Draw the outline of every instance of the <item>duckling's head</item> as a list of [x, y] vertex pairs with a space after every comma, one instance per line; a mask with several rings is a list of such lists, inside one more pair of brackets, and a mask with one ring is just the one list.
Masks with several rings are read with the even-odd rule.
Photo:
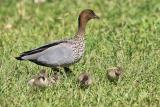
[[111, 81], [117, 81], [122, 77], [123, 71], [121, 67], [112, 67], [114, 68], [109, 68], [107, 74], [108, 79]]
[[122, 73], [122, 68], [121, 67], [117, 67], [117, 70], [115, 70], [115, 74], [116, 76], [120, 76]]
[[48, 75], [45, 69], [42, 69], [38, 75], [40, 76], [38, 77], [47, 77]]

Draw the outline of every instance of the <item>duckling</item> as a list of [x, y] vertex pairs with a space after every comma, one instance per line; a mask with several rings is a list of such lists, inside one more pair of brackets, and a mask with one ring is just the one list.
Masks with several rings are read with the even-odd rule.
[[112, 82], [116, 82], [117, 81], [122, 77], [122, 73], [123, 71], [121, 67], [112, 67], [114, 68], [109, 68], [107, 74], [108, 79]]
[[51, 84], [58, 82], [56, 81], [60, 80], [60, 72], [57, 72], [53, 73], [50, 79], [50, 83], [53, 83]]
[[91, 75], [88, 73], [81, 73], [78, 78], [78, 82], [79, 82], [81, 89], [82, 87], [86, 87], [86, 88], [90, 86], [90, 84], [91, 86], [93, 82], [92, 79]]
[[140, 83], [140, 81], [138, 80], [134, 80], [133, 83], [133, 85], [137, 87]]
[[28, 84], [32, 86], [42, 87], [46, 87], [50, 85], [51, 83], [48, 77], [48, 75], [46, 71], [47, 70], [41, 70], [39, 74], [33, 77], [32, 79], [28, 81]]

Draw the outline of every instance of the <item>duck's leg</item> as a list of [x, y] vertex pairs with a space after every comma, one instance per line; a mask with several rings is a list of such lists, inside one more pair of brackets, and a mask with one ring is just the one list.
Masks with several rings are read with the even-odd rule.
[[53, 71], [60, 72], [60, 69], [55, 67], [50, 69], [52, 69], [52, 73]]
[[53, 68], [52, 69], [52, 74], [58, 73], [62, 75], [65, 73], [61, 71], [60, 68], [61, 67], [55, 67]]

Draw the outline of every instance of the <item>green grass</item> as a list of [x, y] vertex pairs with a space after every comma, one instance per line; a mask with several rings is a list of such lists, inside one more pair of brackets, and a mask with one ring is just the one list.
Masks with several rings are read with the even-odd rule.
[[[79, 0], [50, 0], [42, 5], [35, 4], [29, 0], [25, 0], [24, 4], [19, 9], [19, 1], [13, 0], [2, 0], [0, 3], [0, 76], [0, 107], [7, 107], [18, 106], [27, 107], [80, 107], [129, 107], [156, 107], [160, 106], [160, 4], [159, 0], [87, 0], [83, 1]], [[71, 67], [75, 75], [64, 78], [62, 80], [58, 85], [47, 88], [43, 90], [39, 89], [35, 90], [27, 85], [27, 81], [43, 67], [41, 67], [27, 61], [21, 62], [14, 59], [20, 53], [39, 46], [43, 44], [64, 38], [74, 36], [75, 32], [77, 29], [77, 17], [81, 10], [85, 9], [90, 8], [94, 10], [102, 18], [99, 20], [92, 21], [87, 25], [86, 36], [86, 51], [81, 61]], [[106, 78], [106, 69], [117, 65], [122, 66], [124, 70], [124, 75], [123, 80], [116, 85], [109, 82]], [[80, 89], [77, 84], [76, 80], [79, 74], [84, 71], [88, 71], [93, 75], [95, 82], [93, 86], [85, 90]], [[4, 29], [7, 24], [13, 25], [13, 27], [9, 29]], [[135, 80], [139, 80], [140, 82], [138, 86], [133, 85]], [[19, 11], [24, 10], [25, 14], [21, 16]], [[45, 68], [50, 72], [52, 71], [49, 68]]]

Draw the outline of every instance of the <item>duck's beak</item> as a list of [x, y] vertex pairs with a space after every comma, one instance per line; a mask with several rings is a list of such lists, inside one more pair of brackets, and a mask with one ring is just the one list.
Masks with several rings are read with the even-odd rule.
[[94, 15], [94, 19], [100, 19], [100, 17], [96, 15]]

